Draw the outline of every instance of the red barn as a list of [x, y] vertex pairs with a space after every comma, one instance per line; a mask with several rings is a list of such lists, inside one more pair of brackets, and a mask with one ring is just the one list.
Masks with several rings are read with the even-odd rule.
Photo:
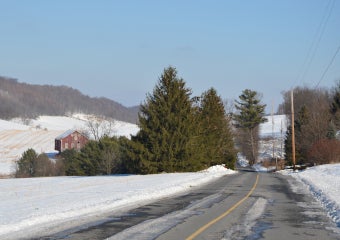
[[78, 151], [83, 147], [85, 146], [89, 139], [85, 136], [79, 132], [75, 130], [69, 130], [59, 136], [55, 139], [55, 150], [59, 151], [59, 153], [67, 149], [75, 149]]

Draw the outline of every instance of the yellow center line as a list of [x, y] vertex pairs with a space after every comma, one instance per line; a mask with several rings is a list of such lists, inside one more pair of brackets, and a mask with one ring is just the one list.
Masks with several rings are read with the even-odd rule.
[[188, 240], [192, 240], [208, 228], [220, 220], [225, 217], [238, 207], [241, 204], [252, 194], [256, 187], [258, 183], [259, 175], [257, 175], [256, 180], [252, 188], [248, 193], [247, 195], [234, 205], [221, 215], [200, 228], [195, 232], [185, 239]]

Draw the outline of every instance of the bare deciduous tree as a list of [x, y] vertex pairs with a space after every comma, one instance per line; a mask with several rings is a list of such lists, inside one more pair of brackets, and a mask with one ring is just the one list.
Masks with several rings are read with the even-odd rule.
[[[306, 87], [298, 87], [294, 89], [294, 104], [295, 120], [294, 125], [296, 130], [295, 133], [295, 139], [296, 153], [300, 158], [296, 160], [301, 163], [310, 161], [310, 154], [311, 150], [315, 144], [327, 138], [330, 126], [332, 115], [331, 117], [330, 104], [330, 97], [329, 92], [325, 89], [313, 89]], [[291, 125], [291, 111], [289, 108], [291, 103], [290, 96], [290, 91], [284, 93], [284, 99], [285, 101], [282, 105], [285, 110], [285, 114], [288, 115], [289, 125]], [[290, 148], [286, 146], [286, 156], [291, 156], [288, 152]], [[287, 136], [286, 141], [291, 137], [291, 133]]]
[[93, 139], [97, 141], [103, 137], [104, 136], [112, 136], [114, 133], [114, 125], [115, 123], [113, 119], [106, 118], [103, 116], [100, 117], [91, 115], [87, 117], [86, 127], [88, 128], [84, 131], [91, 137], [93, 137]]

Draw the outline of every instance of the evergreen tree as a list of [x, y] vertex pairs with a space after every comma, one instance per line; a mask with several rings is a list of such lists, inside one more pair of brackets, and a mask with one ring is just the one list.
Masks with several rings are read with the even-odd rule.
[[22, 154], [22, 156], [17, 162], [17, 163], [16, 177], [37, 177], [52, 176], [54, 173], [54, 166], [53, 164], [46, 154], [44, 153], [38, 155], [35, 151], [34, 149], [30, 148]]
[[[296, 115], [296, 118], [294, 122], [295, 136], [295, 152], [296, 164], [302, 164], [306, 162], [307, 154], [310, 146], [309, 139], [306, 138], [305, 131], [306, 127], [308, 127], [309, 121], [309, 116], [307, 108], [304, 104]], [[286, 160], [290, 165], [293, 164], [292, 159], [292, 126], [289, 126], [286, 133], [285, 142], [285, 156]]]
[[[286, 160], [288, 165], [293, 165], [292, 152], [292, 126], [288, 126], [286, 133], [284, 142], [285, 160]], [[295, 157], [297, 161], [296, 164], [301, 164], [303, 163], [303, 159], [300, 152], [300, 151], [296, 144], [295, 153]]]
[[331, 104], [331, 109], [332, 119], [334, 138], [337, 131], [340, 130], [340, 81], [338, 81], [333, 91], [333, 100]]
[[215, 89], [211, 88], [211, 89], [204, 93], [203, 94], [201, 99], [200, 125], [202, 130], [201, 139], [203, 143], [204, 157], [204, 162], [207, 166], [211, 166], [219, 164], [226, 164], [230, 168], [234, 168], [235, 163], [236, 159], [236, 152], [234, 148], [233, 136], [231, 132], [229, 118], [227, 118], [225, 112], [224, 105], [221, 99], [217, 94]]
[[17, 164], [16, 177], [33, 177], [35, 174], [36, 164], [38, 156], [34, 149], [30, 148], [23, 153], [21, 158], [17, 161]]
[[68, 176], [85, 176], [86, 174], [82, 168], [81, 167], [81, 161], [79, 158], [79, 154], [76, 150], [72, 149], [67, 149], [61, 153], [61, 157], [63, 161], [63, 163], [65, 170], [65, 174]]
[[313, 142], [310, 136], [308, 136], [309, 121], [310, 117], [309, 116], [309, 112], [306, 106], [304, 104], [299, 111], [296, 117], [295, 124], [295, 137], [296, 163], [298, 164], [302, 164], [306, 162], [307, 158], [307, 154]]
[[150, 167], [146, 161], [142, 161], [142, 159], [148, 159], [147, 155], [148, 153], [143, 144], [140, 142], [134, 137], [132, 137], [132, 141], [125, 137], [121, 137], [119, 140], [120, 144], [119, 143], [120, 147], [122, 166], [122, 172], [127, 173], [142, 174], [146, 174], [150, 172]]
[[82, 172], [87, 176], [91, 176], [103, 174], [100, 170], [100, 164], [102, 157], [103, 152], [102, 152], [100, 147], [99, 142], [95, 141], [91, 140], [93, 141], [86, 142], [88, 143], [83, 147], [78, 155], [79, 166]]
[[74, 150], [65, 150], [62, 154], [64, 161], [66, 175], [84, 175], [88, 176], [99, 175], [105, 175], [115, 173], [119, 173], [123, 170], [121, 164], [121, 157], [119, 143], [118, 139], [114, 137], [103, 136], [99, 141], [90, 141], [83, 147], [79, 153]]
[[292, 155], [292, 127], [290, 124], [287, 128], [287, 130], [285, 136], [284, 144], [285, 160], [287, 161], [288, 165], [292, 165], [293, 164]]
[[176, 69], [172, 67], [165, 69], [152, 93], [148, 95], [146, 101], [141, 107], [141, 112], [139, 119], [140, 132], [131, 140], [136, 143], [130, 145], [139, 148], [137, 150], [136, 161], [149, 173], [183, 171], [190, 170], [190, 157], [192, 157], [190, 144], [194, 126], [193, 125], [194, 117], [192, 105], [192, 98], [190, 100], [191, 90], [186, 87], [183, 79], [178, 78]]
[[259, 94], [255, 91], [250, 90], [246, 88], [239, 97], [240, 101], [236, 101], [235, 107], [238, 111], [238, 113], [234, 115], [235, 125], [238, 128], [244, 133], [241, 134], [248, 139], [248, 143], [245, 148], [242, 149], [242, 153], [246, 156], [248, 156], [251, 165], [255, 163], [257, 159], [258, 151], [258, 126], [262, 123], [266, 122], [268, 120], [264, 117], [264, 113], [266, 105], [261, 103]]

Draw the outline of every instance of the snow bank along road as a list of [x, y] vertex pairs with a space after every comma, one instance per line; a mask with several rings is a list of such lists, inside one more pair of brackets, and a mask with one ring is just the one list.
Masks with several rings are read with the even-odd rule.
[[193, 173], [177, 173], [145, 175], [121, 175], [86, 177], [54, 177], [38, 178], [16, 179], [2, 179], [0, 182], [0, 239], [15, 239], [30, 238], [38, 234], [43, 235], [61, 231], [65, 229], [85, 224], [89, 220], [101, 219], [106, 213], [114, 211], [115, 213], [120, 212], [124, 209], [135, 207], [137, 204], [144, 205], [149, 202], [172, 195], [176, 193], [185, 192], [196, 186], [206, 183], [226, 174], [233, 174], [234, 171], [227, 169], [222, 166], [215, 166], [206, 170]]
[[113, 213], [101, 222], [97, 221], [97, 226], [75, 229], [50, 236], [48, 239], [103, 239], [107, 238], [115, 240], [124, 239], [156, 239], [160, 240], [177, 239], [282, 239], [340, 239], [339, 229], [330, 219], [319, 204], [308, 193], [303, 190], [303, 186], [294, 181], [294, 188], [289, 187], [288, 181], [292, 181], [292, 177], [274, 173], [259, 173], [248, 171], [241, 171], [236, 174], [224, 176], [213, 182], [173, 197], [160, 200], [125, 212]]

